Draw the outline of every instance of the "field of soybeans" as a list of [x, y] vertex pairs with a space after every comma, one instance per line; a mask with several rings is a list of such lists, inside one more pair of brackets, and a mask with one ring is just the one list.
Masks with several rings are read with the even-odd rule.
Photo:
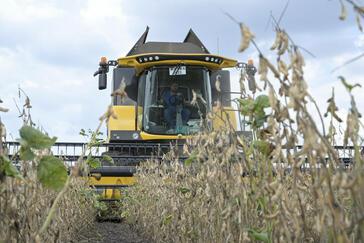
[[[364, 186], [363, 107], [357, 107], [357, 100], [363, 97], [353, 95], [353, 91], [362, 90], [360, 80], [348, 80], [337, 71], [337, 78], [350, 101], [350, 106], [345, 108], [346, 116], [339, 114], [335, 88], [327, 99], [326, 107], [319, 107], [315, 99], [310, 93], [305, 74], [305, 60], [307, 53], [290, 35], [272, 15], [273, 30], [271, 47], [265, 50], [259, 46], [259, 39], [249, 27], [226, 12], [226, 17], [241, 30], [241, 40], [237, 51], [243, 53], [248, 49], [256, 49], [257, 71], [254, 83], [248, 83], [247, 74], [242, 71], [239, 75], [240, 96], [237, 100], [240, 114], [245, 117], [251, 136], [240, 135], [226, 119], [223, 129], [215, 131], [206, 130], [188, 139], [182, 150], [189, 157], [182, 162], [172, 150], [164, 155], [162, 161], [149, 159], [136, 168], [136, 184], [123, 190], [121, 199], [110, 209], [107, 203], [99, 201], [99, 196], [88, 184], [86, 173], [95, 163], [90, 153], [100, 142], [100, 129], [113, 114], [112, 107], [106, 107], [96, 127], [87, 136], [82, 132], [88, 140], [86, 150], [70, 170], [60, 158], [54, 157], [50, 148], [56, 142], [56, 138], [35, 126], [31, 118], [32, 104], [25, 91], [19, 91], [24, 102], [20, 118], [23, 124], [17, 135], [21, 147], [17, 155], [9, 156], [5, 146], [6, 124], [0, 121], [0, 242], [88, 242], [96, 226], [103, 228], [108, 236], [90, 239], [96, 242], [306, 242], [364, 242]], [[360, 34], [364, 15], [364, 8], [351, 0], [337, 1], [341, 9], [337, 18], [330, 21], [352, 21]], [[109, 213], [118, 216], [120, 227], [108, 231], [110, 222], [96, 222], [101, 216]], [[336, 145], [350, 148], [350, 163], [344, 163]], [[211, 121], [225, 113], [221, 104], [217, 104], [218, 110], [207, 115], [206, 119]], [[5, 103], [0, 103], [0, 119], [9, 112]], [[135, 237], [127, 239], [118, 238], [118, 233]], [[218, 80], [211, 80], [219, 91], [220, 84]], [[355, 20], [347, 19], [348, 16], [354, 16]], [[339, 125], [343, 132], [339, 137]]]

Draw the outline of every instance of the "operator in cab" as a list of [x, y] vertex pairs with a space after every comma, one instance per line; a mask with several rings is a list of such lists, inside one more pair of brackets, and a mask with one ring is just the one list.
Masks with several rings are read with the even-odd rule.
[[164, 117], [170, 129], [174, 129], [176, 127], [177, 113], [180, 112], [181, 114], [182, 121], [182, 125], [186, 125], [189, 119], [191, 113], [189, 109], [185, 107], [184, 107], [186, 102], [185, 102], [184, 98], [181, 93], [178, 93], [178, 87], [179, 87], [177, 83], [172, 83], [169, 90], [165, 91], [162, 97], [165, 108], [164, 113]]

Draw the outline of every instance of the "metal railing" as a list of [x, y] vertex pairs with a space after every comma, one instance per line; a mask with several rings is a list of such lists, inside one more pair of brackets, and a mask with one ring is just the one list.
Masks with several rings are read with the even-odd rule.
[[[110, 156], [114, 158], [126, 159], [136, 157], [141, 160], [150, 158], [152, 156], [162, 156], [177, 144], [169, 143], [148, 143], [144, 142], [142, 143], [105, 143], [97, 146], [91, 150], [91, 155], [95, 158], [101, 158], [104, 152], [110, 152]], [[83, 153], [86, 148], [86, 143], [72, 142], [56, 142], [51, 148], [51, 152], [54, 156], [59, 158], [66, 162], [72, 166], [74, 162], [76, 162]], [[339, 158], [345, 163], [351, 163], [354, 157], [354, 146], [343, 146], [339, 145], [333, 147], [338, 153]], [[8, 153], [9, 157], [17, 159], [18, 157], [20, 146], [19, 142], [10, 142], [4, 142], [4, 147]], [[364, 154], [364, 146], [360, 146], [360, 151]], [[183, 143], [179, 143], [177, 147], [181, 150]], [[297, 149], [301, 149], [303, 146], [296, 146]]]
[[[91, 157], [101, 159], [104, 153], [106, 153], [114, 159], [115, 165], [119, 165], [118, 161], [129, 161], [131, 165], [153, 157], [157, 157], [162, 158], [163, 154], [169, 151], [177, 146], [178, 150], [182, 150], [183, 144], [169, 143], [149, 143], [144, 142], [140, 143], [105, 143], [92, 147], [91, 152]], [[57, 142], [49, 149], [52, 155], [61, 159], [69, 166], [73, 166], [84, 152], [86, 148], [87, 144], [78, 142]], [[9, 142], [4, 142], [3, 146], [10, 158], [14, 161], [19, 161], [19, 151], [21, 146], [19, 142], [7, 141]], [[182, 160], [184, 157], [180, 156]]]

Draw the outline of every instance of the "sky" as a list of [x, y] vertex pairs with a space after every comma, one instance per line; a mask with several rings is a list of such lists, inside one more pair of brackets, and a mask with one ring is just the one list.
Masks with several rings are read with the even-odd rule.
[[[31, 98], [33, 121], [51, 135], [57, 136], [59, 141], [83, 141], [78, 132], [82, 129], [95, 129], [101, 116], [110, 102], [110, 89], [99, 91], [97, 79], [91, 75], [97, 70], [99, 58], [103, 55], [113, 60], [125, 55], [144, 31], [146, 26], [150, 27], [148, 41], [165, 41], [178, 42], [183, 40], [189, 29], [193, 29], [211, 53], [215, 53], [242, 61], [252, 58], [257, 63], [258, 57], [257, 52], [251, 47], [241, 54], [237, 51], [240, 40], [240, 28], [223, 13], [226, 12], [247, 25], [255, 35], [255, 39], [259, 46], [268, 57], [274, 57], [269, 50], [275, 36], [269, 17], [271, 13], [278, 19], [288, 0], [260, 0], [190, 0], [178, 1], [156, 0], [152, 1], [144, 0], [135, 1], [115, 0], [2, 0], [0, 11], [0, 99], [4, 101], [1, 106], [9, 108], [9, 112], [0, 114], [1, 118], [7, 129], [9, 141], [18, 137], [18, 129], [23, 125], [15, 104], [21, 107], [24, 101], [18, 99], [18, 86]], [[343, 74], [349, 82], [364, 84], [364, 58], [333, 73], [333, 69], [349, 59], [364, 52], [364, 35], [356, 27], [355, 16], [351, 10], [346, 21], [339, 21], [340, 5], [339, 0], [290, 0], [288, 7], [281, 21], [281, 27], [285, 29], [296, 43], [313, 53], [315, 58], [304, 52], [306, 60], [305, 75], [310, 91], [323, 111], [327, 108], [326, 100], [331, 96], [332, 87], [335, 87], [337, 102], [341, 114], [345, 114], [349, 107], [349, 97], [336, 77]], [[354, 92], [360, 112], [364, 113], [363, 89], [358, 89]], [[232, 69], [232, 79], [236, 88], [238, 73]]]

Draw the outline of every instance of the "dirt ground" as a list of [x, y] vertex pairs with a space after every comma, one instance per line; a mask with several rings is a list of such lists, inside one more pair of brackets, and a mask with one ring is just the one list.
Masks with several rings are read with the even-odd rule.
[[152, 242], [144, 238], [139, 235], [130, 225], [125, 222], [96, 222], [85, 232], [80, 233], [77, 238], [74, 242], [81, 243], [88, 242], [113, 243], [111, 242], [128, 243], [137, 243]]

